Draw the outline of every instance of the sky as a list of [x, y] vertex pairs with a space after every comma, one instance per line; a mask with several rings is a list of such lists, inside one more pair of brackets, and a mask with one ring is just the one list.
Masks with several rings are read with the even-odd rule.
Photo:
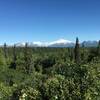
[[43, 42], [47, 41], [48, 42], [56, 40], [63, 38], [71, 41], [75, 41], [76, 37], [80, 37], [79, 38], [80, 41], [89, 40], [99, 40], [100, 38], [100, 0], [0, 0], [0, 43], [4, 43], [5, 42], [9, 44], [11, 43], [22, 42], [42, 41]]

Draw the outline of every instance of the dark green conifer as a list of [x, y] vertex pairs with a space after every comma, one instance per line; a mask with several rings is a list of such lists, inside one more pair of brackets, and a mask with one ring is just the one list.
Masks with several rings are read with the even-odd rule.
[[16, 45], [14, 45], [13, 51], [14, 63], [14, 69], [16, 69], [16, 59], [17, 61], [16, 52]]
[[74, 59], [74, 55], [73, 48], [69, 48], [68, 50], [70, 59], [70, 61], [73, 61]]
[[100, 58], [100, 41], [99, 39], [97, 50], [97, 54]]
[[29, 48], [27, 43], [26, 42], [25, 47], [24, 51], [25, 49], [24, 53], [24, 57], [25, 65], [24, 64], [25, 67], [25, 71], [28, 75], [32, 70], [32, 56], [30, 46]]
[[76, 41], [74, 52], [75, 56], [75, 61], [76, 63], [80, 63], [80, 49], [79, 40], [77, 36]]
[[5, 42], [4, 44], [4, 55], [6, 59], [7, 57], [7, 46]]
[[17, 61], [16, 52], [16, 45], [14, 45], [13, 50], [13, 60], [10, 65], [10, 68], [15, 69], [16, 69], [16, 59]]
[[82, 44], [82, 51], [81, 55], [81, 59], [84, 63], [85, 53], [85, 46], [83, 42]]

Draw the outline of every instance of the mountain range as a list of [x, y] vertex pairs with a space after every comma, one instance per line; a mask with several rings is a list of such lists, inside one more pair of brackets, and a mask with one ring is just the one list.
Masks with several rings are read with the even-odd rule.
[[[35, 42], [29, 42], [27, 43], [29, 47], [74, 47], [75, 46], [75, 42], [70, 41], [65, 39], [60, 39], [55, 41], [49, 42], [39, 42], [41, 41]], [[98, 41], [84, 41], [80, 43], [80, 47], [81, 46], [84, 44], [85, 47], [96, 47], [98, 45]], [[24, 47], [26, 43], [27, 42], [22, 42], [24, 43], [16, 43], [15, 45], [18, 47]]]

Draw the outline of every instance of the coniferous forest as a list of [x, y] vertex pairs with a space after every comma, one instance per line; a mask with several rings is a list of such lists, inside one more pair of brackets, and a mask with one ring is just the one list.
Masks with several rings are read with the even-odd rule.
[[98, 46], [96, 47], [85, 47], [84, 44], [81, 47], [78, 39], [77, 37], [75, 47], [70, 48], [44, 47], [28, 47], [28, 44], [26, 43], [25, 47], [18, 47], [15, 45], [11, 47], [7, 46], [5, 42], [4, 46], [0, 47], [0, 100], [100, 100], [100, 41], [98, 42]]

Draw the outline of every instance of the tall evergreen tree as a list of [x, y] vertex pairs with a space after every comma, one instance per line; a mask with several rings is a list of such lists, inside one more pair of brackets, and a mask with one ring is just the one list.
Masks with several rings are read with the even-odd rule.
[[24, 58], [25, 64], [24, 62], [25, 66], [24, 64], [25, 70], [25, 71], [28, 75], [32, 70], [32, 58], [31, 49], [29, 48], [27, 43], [26, 42], [25, 47], [24, 51], [25, 49], [24, 54]]
[[99, 39], [97, 50], [97, 54], [100, 58], [100, 41]]
[[85, 55], [84, 51], [85, 53], [85, 46], [83, 42], [82, 44], [82, 48], [81, 59], [82, 60], [84, 61]]
[[7, 46], [5, 42], [4, 44], [4, 55], [6, 59], [7, 57]]
[[68, 48], [69, 55], [70, 59], [70, 61], [73, 61], [74, 59], [74, 55], [73, 48]]
[[16, 69], [16, 59], [17, 61], [16, 52], [16, 45], [14, 45], [13, 50], [13, 61], [11, 63], [10, 68], [15, 69]]
[[79, 40], [77, 36], [76, 41], [74, 52], [75, 58], [75, 62], [78, 63], [80, 62], [80, 49]]
[[16, 45], [14, 45], [13, 51], [13, 55], [14, 59], [13, 57], [14, 63], [14, 67], [16, 70], [16, 59], [17, 61], [16, 52]]

